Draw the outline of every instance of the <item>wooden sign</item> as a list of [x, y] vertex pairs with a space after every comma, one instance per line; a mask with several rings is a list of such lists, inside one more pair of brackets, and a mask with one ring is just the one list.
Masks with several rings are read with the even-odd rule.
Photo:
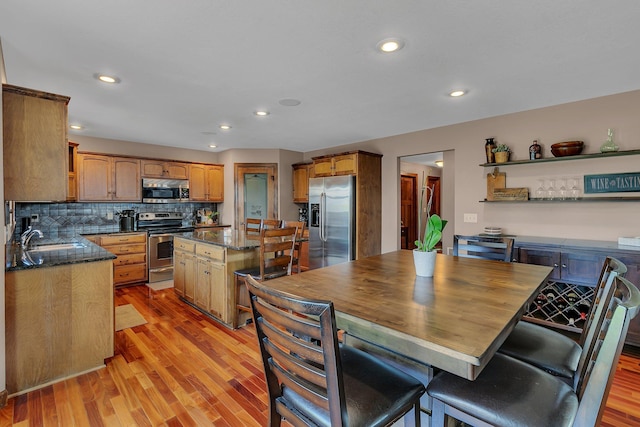
[[524, 201], [528, 200], [529, 196], [529, 192], [528, 188], [502, 188], [498, 189], [494, 189], [493, 195], [495, 201]]
[[640, 172], [633, 173], [617, 173], [609, 174], [587, 175], [584, 176], [584, 193], [606, 193], [629, 192], [640, 192]]
[[494, 189], [499, 188], [506, 188], [506, 174], [498, 171], [500, 170], [496, 167], [492, 173], [487, 174], [487, 191], [486, 200], [490, 201], [494, 200]]

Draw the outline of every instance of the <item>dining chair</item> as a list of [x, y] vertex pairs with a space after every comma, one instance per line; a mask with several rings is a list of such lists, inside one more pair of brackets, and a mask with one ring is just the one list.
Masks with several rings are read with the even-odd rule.
[[596, 310], [599, 305], [607, 305], [615, 292], [614, 279], [618, 276], [626, 275], [627, 268], [623, 263], [613, 257], [607, 257], [603, 265], [595, 294], [579, 339], [576, 341], [563, 334], [542, 326], [525, 321], [519, 321], [500, 348], [499, 352], [523, 361], [544, 370], [553, 375], [557, 376], [575, 388], [583, 377], [590, 349], [597, 341], [595, 334], [604, 320], [602, 316], [607, 312]]
[[258, 267], [238, 270], [234, 272], [235, 292], [235, 299], [236, 303], [233, 327], [238, 328], [240, 321], [240, 312], [250, 313], [250, 309], [246, 287], [246, 276], [251, 275], [256, 279], [262, 281], [291, 274], [293, 255], [297, 231], [295, 227], [279, 228], [269, 228], [265, 227], [260, 230], [259, 263]]
[[527, 363], [497, 352], [474, 382], [445, 372], [437, 374], [427, 387], [427, 392], [433, 399], [432, 426], [445, 426], [448, 415], [470, 425], [549, 426], [559, 427], [566, 426], [586, 427], [599, 424], [631, 319], [636, 316], [640, 307], [640, 293], [634, 285], [623, 277], [615, 276], [614, 283], [616, 294], [608, 304], [599, 304], [595, 311], [604, 311], [603, 320], [596, 332], [596, 343], [589, 351], [583, 383], [576, 389], [554, 376]]
[[258, 237], [260, 233], [262, 226], [262, 218], [245, 218], [245, 235], [248, 237]]
[[513, 258], [514, 238], [510, 237], [478, 236], [474, 236], [454, 235], [453, 256], [462, 256], [466, 257], [487, 259], [511, 262]]
[[297, 274], [301, 274], [301, 266], [300, 261], [302, 240], [305, 227], [305, 222], [300, 221], [282, 220], [282, 227], [297, 227], [296, 241], [294, 251], [294, 256], [292, 266], [296, 270]]
[[282, 220], [278, 219], [262, 219], [261, 224], [261, 228], [280, 228], [282, 224]]
[[420, 426], [419, 401], [425, 390], [421, 382], [375, 357], [338, 341], [333, 302], [328, 301], [310, 300], [278, 291], [259, 282], [249, 275], [247, 281], [251, 307], [264, 368], [269, 397], [269, 426], [280, 426], [283, 418], [295, 426], [388, 426], [413, 409], [417, 426]]

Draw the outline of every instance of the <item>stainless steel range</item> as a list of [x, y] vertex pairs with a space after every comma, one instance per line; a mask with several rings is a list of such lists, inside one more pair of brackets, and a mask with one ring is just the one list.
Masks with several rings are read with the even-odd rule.
[[147, 213], [139, 213], [137, 217], [137, 226], [138, 230], [142, 231], [146, 230], [148, 234], [148, 246], [147, 250], [148, 266], [148, 279], [149, 283], [171, 280], [173, 277], [173, 234], [195, 230], [194, 226], [182, 226], [183, 214], [175, 212], [149, 212]]

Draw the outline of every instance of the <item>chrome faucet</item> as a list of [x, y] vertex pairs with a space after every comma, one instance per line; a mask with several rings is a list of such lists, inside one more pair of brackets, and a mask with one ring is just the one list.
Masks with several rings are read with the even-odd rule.
[[21, 247], [24, 249], [28, 248], [30, 241], [34, 235], [36, 235], [40, 238], [43, 238], [43, 234], [40, 230], [36, 229], [33, 229], [31, 225], [21, 234]]

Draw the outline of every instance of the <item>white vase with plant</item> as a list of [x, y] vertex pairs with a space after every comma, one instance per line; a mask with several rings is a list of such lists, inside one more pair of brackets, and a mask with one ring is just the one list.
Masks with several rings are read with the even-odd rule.
[[[442, 232], [448, 221], [441, 219], [439, 215], [430, 213], [432, 205], [434, 189], [423, 184], [421, 194], [419, 216], [418, 220], [421, 228], [422, 223], [421, 218], [421, 214], [423, 211], [423, 203], [426, 195], [428, 199], [426, 211], [427, 213], [427, 219], [423, 236], [415, 241], [416, 248], [413, 252], [414, 256], [414, 263], [416, 271], [416, 275], [426, 277], [433, 277], [436, 256], [437, 252], [435, 248], [442, 238]], [[425, 182], [423, 177], [423, 183]]]

